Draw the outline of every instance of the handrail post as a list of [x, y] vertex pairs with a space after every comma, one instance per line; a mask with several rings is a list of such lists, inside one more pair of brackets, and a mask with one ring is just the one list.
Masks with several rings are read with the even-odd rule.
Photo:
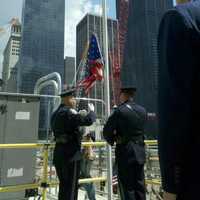
[[47, 185], [48, 177], [48, 158], [49, 144], [45, 144], [44, 146], [43, 153], [43, 172], [41, 185], [42, 189], [42, 200], [46, 200], [47, 196], [47, 191], [48, 183]]

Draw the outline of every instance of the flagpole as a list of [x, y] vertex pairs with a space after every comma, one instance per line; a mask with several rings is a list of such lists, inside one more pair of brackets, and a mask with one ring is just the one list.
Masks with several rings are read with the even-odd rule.
[[[105, 93], [106, 111], [106, 118], [108, 118], [110, 114], [110, 93], [109, 74], [109, 66], [108, 47], [108, 39], [107, 20], [107, 2], [106, 0], [102, 0], [103, 16], [103, 46], [104, 50], [105, 68], [104, 72], [105, 74]], [[107, 163], [108, 168], [107, 175], [108, 195], [108, 200], [113, 200], [112, 181], [112, 149], [110, 145], [107, 145], [108, 153], [107, 158], [108, 156]]]

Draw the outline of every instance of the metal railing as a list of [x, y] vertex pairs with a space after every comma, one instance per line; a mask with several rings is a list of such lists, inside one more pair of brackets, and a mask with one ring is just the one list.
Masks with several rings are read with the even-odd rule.
[[[40, 181], [33, 183], [23, 184], [10, 186], [6, 186], [0, 187], [0, 193], [5, 192], [14, 192], [21, 191], [29, 189], [38, 189], [42, 192], [41, 193], [42, 200], [46, 200], [47, 198], [47, 189], [58, 185], [58, 181], [49, 181], [48, 172], [49, 155], [49, 151], [53, 149], [55, 145], [56, 144], [50, 143], [40, 144], [31, 143], [27, 144], [0, 144], [0, 149], [42, 149], [43, 154], [42, 157], [43, 161], [43, 165], [42, 167], [43, 169], [41, 179]], [[107, 181], [107, 177], [101, 176], [103, 177], [98, 177], [82, 179], [78, 179], [80, 184], [94, 182], [105, 182]], [[91, 146], [96, 147], [106, 147], [107, 143], [105, 142], [83, 142], [82, 145], [83, 147], [87, 147]], [[145, 184], [161, 185], [161, 183], [159, 179], [153, 179], [149, 180], [147, 179]], [[155, 140], [149, 140], [144, 142], [147, 144], [145, 145], [149, 146], [153, 145], [157, 145], [157, 141]]]

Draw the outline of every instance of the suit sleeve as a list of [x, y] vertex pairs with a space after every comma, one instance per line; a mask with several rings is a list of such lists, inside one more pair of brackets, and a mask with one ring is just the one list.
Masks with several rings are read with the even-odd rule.
[[69, 119], [72, 124], [74, 124], [74, 126], [88, 126], [92, 125], [95, 121], [96, 120], [96, 116], [94, 112], [90, 111], [92, 112], [90, 112], [85, 116], [83, 116], [78, 113], [74, 113], [69, 110], [70, 114], [69, 112]]
[[188, 26], [185, 19], [178, 11], [174, 9], [168, 12], [163, 18], [160, 25], [158, 41], [159, 59], [159, 82], [158, 99], [159, 121], [159, 137], [158, 135], [160, 164], [163, 187], [165, 191], [176, 194], [179, 186], [179, 176], [181, 173], [181, 167], [182, 159], [184, 156], [184, 146], [187, 140], [187, 133], [190, 131], [187, 123], [187, 119], [189, 116], [189, 101], [190, 73], [188, 69], [191, 63], [190, 62], [189, 49], [186, 41], [187, 41]]
[[114, 143], [114, 142], [116, 135], [117, 124], [118, 114], [119, 111], [117, 109], [108, 119], [104, 127], [103, 131], [103, 135], [106, 141], [111, 145], [115, 144]]

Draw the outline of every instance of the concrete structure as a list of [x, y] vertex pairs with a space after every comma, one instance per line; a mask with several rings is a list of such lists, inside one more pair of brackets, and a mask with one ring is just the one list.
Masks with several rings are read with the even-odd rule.
[[[154, 117], [157, 112], [157, 83], [158, 69], [157, 46], [157, 38], [160, 21], [165, 11], [173, 6], [173, 0], [150, 0], [129, 0], [129, 2], [127, 34], [125, 42], [125, 47], [123, 51], [124, 55], [122, 67], [121, 72], [122, 85], [126, 86], [127, 85], [133, 84], [137, 86], [138, 90], [136, 97], [136, 102], [146, 107], [147, 111]], [[149, 134], [156, 134], [157, 130], [157, 124], [155, 116], [148, 124], [147, 130]], [[124, 12], [123, 7], [119, 7], [121, 0], [117, 0], [117, 9], [122, 9], [121, 12], [122, 14]], [[120, 13], [120, 11], [116, 12]]]
[[[98, 38], [102, 54], [103, 54], [103, 37], [102, 33], [103, 25], [102, 18], [99, 16], [94, 15], [90, 14], [87, 14], [79, 23], [77, 26], [76, 33], [76, 39], [77, 37], [76, 46], [76, 67], [77, 69], [84, 53], [87, 43], [88, 43], [92, 33], [96, 33], [96, 34]], [[108, 30], [109, 48], [109, 52], [110, 58], [112, 57], [116, 58], [118, 55], [118, 41], [117, 43], [118, 38], [117, 25], [118, 27], [117, 21], [113, 19], [108, 19]], [[91, 92], [89, 96], [92, 98], [99, 99], [104, 99], [104, 87], [103, 82], [97, 82]], [[95, 103], [96, 110], [99, 117], [101, 117], [104, 111], [104, 106], [100, 103]], [[110, 63], [111, 81], [113, 77], [112, 68], [112, 62], [116, 62], [110, 59]], [[113, 95], [111, 95], [111, 100], [113, 99]], [[111, 88], [113, 85], [111, 83]], [[112, 105], [113, 101], [111, 101]], [[111, 89], [113, 92], [112, 88]]]
[[13, 89], [14, 91], [13, 87], [16, 88], [16, 82], [14, 83], [9, 83], [9, 79], [11, 78], [11, 72], [16, 65], [16, 64], [18, 61], [20, 52], [21, 42], [21, 25], [19, 21], [19, 20], [16, 19], [13, 23], [11, 27], [11, 32], [10, 37], [7, 44], [3, 54], [4, 55], [3, 66], [2, 76], [3, 82], [4, 83], [3, 86], [2, 90], [5, 91], [12, 92], [10, 91], [14, 92]]
[[73, 82], [75, 75], [75, 59], [74, 57], [70, 57], [66, 56], [64, 62], [65, 67], [64, 70], [64, 83], [66, 87], [70, 86], [74, 83]]
[[[61, 76], [63, 81], [64, 75], [64, 35], [65, 5], [65, 0], [58, 0], [54, 1], [50, 0], [29, 0], [24, 2], [23, 8], [22, 25], [22, 30], [21, 51], [20, 55], [17, 75], [18, 89], [19, 92], [28, 93], [32, 93], [36, 82], [39, 78], [53, 72], [58, 72]], [[40, 119], [40, 132], [46, 135], [46, 130], [47, 126], [48, 112], [44, 107], [48, 108], [47, 107], [47, 102], [46, 104], [42, 101], [41, 106], [42, 104]], [[44, 90], [43, 93], [51, 93], [51, 89], [49, 87], [48, 90]]]

